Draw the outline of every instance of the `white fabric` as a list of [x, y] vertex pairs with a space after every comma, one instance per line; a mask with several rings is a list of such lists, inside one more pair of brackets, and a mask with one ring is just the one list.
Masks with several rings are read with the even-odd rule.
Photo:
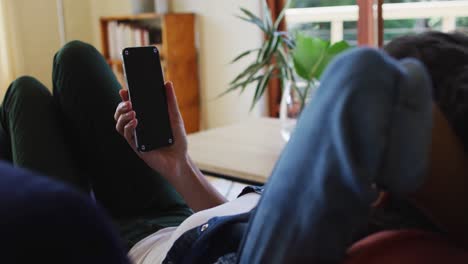
[[157, 264], [163, 261], [167, 253], [174, 243], [183, 233], [196, 227], [202, 225], [215, 216], [223, 216], [240, 214], [250, 211], [258, 202], [260, 195], [254, 193], [250, 193], [232, 201], [213, 208], [198, 212], [188, 218], [178, 227], [172, 227], [163, 229], [145, 238], [135, 245], [130, 251], [128, 255], [131, 260], [136, 264]]
[[129, 253], [129, 257], [133, 263], [137, 264], [152, 263], [162, 263], [163, 257], [167, 254], [166, 245], [170, 239], [177, 227], [170, 227], [168, 228], [164, 228], [140, 241], [133, 247]]

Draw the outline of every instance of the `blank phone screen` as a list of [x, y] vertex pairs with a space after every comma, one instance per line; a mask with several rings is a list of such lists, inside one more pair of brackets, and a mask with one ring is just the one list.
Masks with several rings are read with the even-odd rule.
[[131, 101], [138, 120], [138, 124], [135, 132], [136, 136], [137, 146], [140, 151], [147, 151], [169, 145], [173, 144], [173, 138], [170, 123], [162, 68], [161, 66], [159, 52], [156, 47], [142, 47], [138, 48], [128, 48], [123, 51], [124, 67]]

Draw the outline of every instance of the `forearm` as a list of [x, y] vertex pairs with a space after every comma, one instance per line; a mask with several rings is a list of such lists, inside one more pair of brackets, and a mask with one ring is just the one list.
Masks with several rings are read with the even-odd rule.
[[[147, 152], [141, 152], [135, 149], [138, 156], [149, 166], [154, 170], [158, 172], [173, 185], [176, 190], [180, 193], [187, 203], [194, 211], [198, 211], [220, 205], [226, 201], [224, 197], [208, 182], [204, 176], [191, 160], [187, 153], [187, 138], [182, 118], [177, 105], [177, 101], [172, 83], [168, 82], [165, 86], [166, 90], [169, 114], [173, 135], [175, 142], [172, 146], [154, 150]], [[129, 100], [129, 95], [127, 90], [121, 90], [120, 94], [122, 101], [117, 108], [114, 117], [117, 131], [127, 140], [128, 144], [134, 148], [135, 144], [135, 139], [134, 132], [138, 124], [138, 120]]]
[[167, 177], [169, 181], [182, 196], [189, 206], [195, 211], [200, 211], [217, 206], [226, 202], [226, 199], [210, 184], [206, 178], [196, 166], [189, 156], [187, 154], [186, 158], [177, 165], [177, 169], [172, 177]]

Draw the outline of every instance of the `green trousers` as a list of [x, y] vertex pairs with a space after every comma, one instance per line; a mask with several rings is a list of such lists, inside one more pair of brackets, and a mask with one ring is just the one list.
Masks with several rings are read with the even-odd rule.
[[165, 179], [146, 165], [133, 151], [122, 137], [115, 131], [114, 111], [120, 100], [118, 92], [121, 87], [105, 60], [95, 48], [85, 43], [75, 41], [67, 44], [55, 56], [53, 62], [53, 94], [33, 77], [22, 77], [13, 82], [8, 89], [0, 110], [0, 158], [10, 161], [16, 166], [28, 169], [69, 184], [89, 194], [93, 193], [95, 198], [107, 211], [115, 221], [128, 248], [144, 237], [164, 227], [178, 225], [192, 213], [181, 197]]

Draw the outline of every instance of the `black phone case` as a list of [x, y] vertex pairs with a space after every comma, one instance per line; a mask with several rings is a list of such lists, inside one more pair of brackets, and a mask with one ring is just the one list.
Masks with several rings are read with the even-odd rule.
[[[148, 136], [147, 133], [143, 133], [143, 129], [144, 131], [148, 125], [144, 123], [138, 123], [137, 127], [134, 132], [135, 138], [135, 142], [137, 150], [141, 152], [148, 152], [157, 149], [173, 145], [174, 141], [172, 130], [170, 123], [170, 119], [168, 115], [167, 102], [167, 96], [164, 88], [160, 90], [166, 102], [167, 116], [168, 124], [159, 124], [167, 126], [170, 132], [170, 136], [167, 140], [158, 138], [158, 134], [156, 133]], [[157, 72], [154, 74], [160, 74], [160, 78], [162, 78], [162, 85], [164, 85], [164, 78], [162, 70], [159, 52], [156, 47], [152, 46], [146, 47], [139, 47], [125, 48], [122, 52], [123, 63], [124, 75], [129, 93], [129, 98], [132, 103], [134, 109], [137, 113], [137, 120], [138, 118], [138, 112], [135, 110], [139, 107], [132, 100], [132, 87], [130, 87], [128, 79], [127, 71], [125, 63], [125, 56], [126, 52], [134, 52], [143, 49], [149, 49], [154, 50], [157, 54], [157, 60], [161, 68], [161, 72]]]

